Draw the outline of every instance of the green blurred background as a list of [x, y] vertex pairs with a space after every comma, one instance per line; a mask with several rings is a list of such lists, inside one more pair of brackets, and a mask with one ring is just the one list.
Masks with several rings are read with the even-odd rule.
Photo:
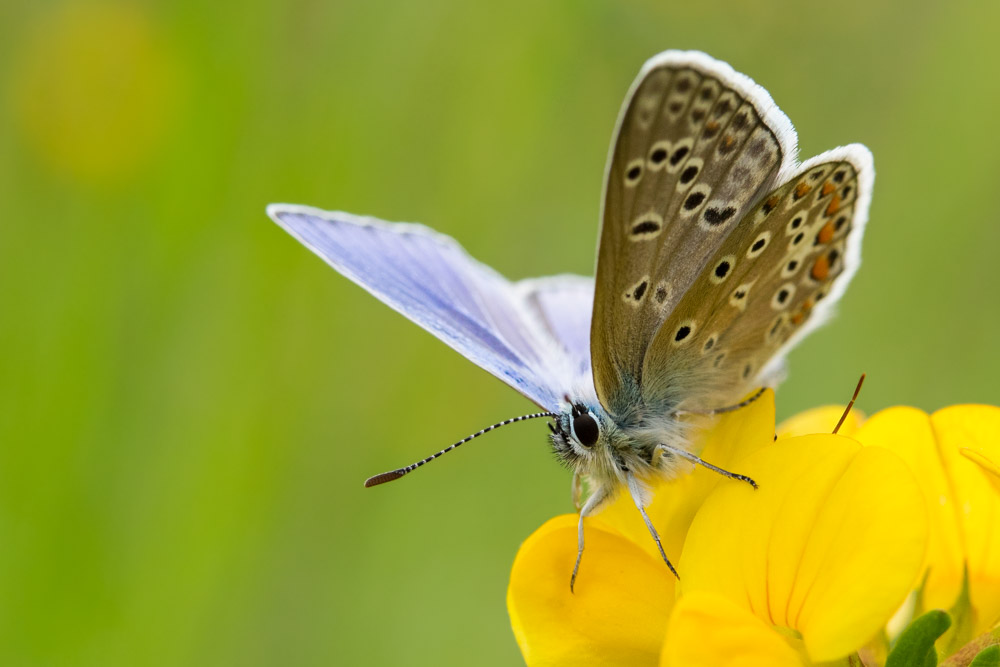
[[860, 371], [870, 375], [860, 403], [867, 411], [902, 402], [929, 409], [963, 401], [1000, 403], [997, 182], [1000, 139], [994, 117], [1000, 101], [1000, 4], [975, 2], [697, 3], [387, 1], [332, 3], [304, 1], [92, 3], [15, 1], [0, 8], [0, 665], [148, 665], [513, 664], [520, 660], [503, 604], [508, 570], [520, 541], [548, 517], [570, 510], [568, 474], [553, 461], [540, 423], [504, 430], [398, 484], [364, 491], [364, 477], [408, 462], [498, 419], [530, 411], [529, 403], [328, 269], [263, 215], [267, 202], [290, 201], [427, 223], [458, 238], [476, 256], [514, 278], [567, 271], [591, 273], [603, 165], [618, 105], [642, 61], [664, 48], [701, 48], [762, 82], [797, 125], [804, 157], [855, 140], [873, 148], [878, 174], [863, 267], [834, 322], [792, 353], [790, 378], [778, 395], [780, 417], [819, 403], [846, 401]]

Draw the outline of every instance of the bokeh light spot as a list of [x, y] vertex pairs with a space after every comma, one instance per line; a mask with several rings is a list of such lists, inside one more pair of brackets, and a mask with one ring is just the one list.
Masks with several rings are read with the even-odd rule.
[[122, 4], [83, 4], [69, 3], [40, 15], [21, 47], [11, 79], [14, 113], [27, 145], [45, 165], [84, 185], [118, 182], [148, 161], [158, 148], [175, 113], [178, 99], [178, 69], [164, 42], [140, 7]]

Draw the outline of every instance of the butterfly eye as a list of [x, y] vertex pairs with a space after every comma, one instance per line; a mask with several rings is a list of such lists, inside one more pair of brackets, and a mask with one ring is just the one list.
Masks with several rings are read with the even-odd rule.
[[599, 435], [599, 428], [597, 423], [593, 416], [588, 412], [582, 412], [573, 417], [572, 424], [573, 436], [578, 442], [584, 446], [589, 447], [593, 445], [597, 442]]

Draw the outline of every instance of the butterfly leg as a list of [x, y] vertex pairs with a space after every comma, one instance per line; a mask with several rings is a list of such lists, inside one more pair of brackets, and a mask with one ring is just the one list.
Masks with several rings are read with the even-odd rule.
[[759, 488], [757, 484], [751, 477], [728, 471], [711, 464], [681, 448], [662, 443], [657, 446], [658, 450], [667, 452], [676, 455], [693, 463], [704, 467], [728, 478], [745, 482], [751, 485], [755, 489]]
[[573, 504], [578, 513], [581, 509], [582, 478], [578, 471], [574, 471], [572, 482], [572, 487], [571, 491]]
[[609, 493], [602, 487], [598, 487], [590, 496], [585, 503], [579, 513], [578, 531], [578, 552], [572, 573], [570, 583], [570, 589], [572, 594], [577, 576], [584, 548], [584, 518], [592, 513], [609, 497]]
[[667, 556], [662, 546], [660, 538], [648, 515], [645, 510], [644, 496], [646, 495], [640, 486], [639, 482], [632, 474], [628, 474], [628, 488], [631, 496], [645, 523], [647, 528], [655, 542], [663, 560], [675, 577], [679, 579], [679, 575]]

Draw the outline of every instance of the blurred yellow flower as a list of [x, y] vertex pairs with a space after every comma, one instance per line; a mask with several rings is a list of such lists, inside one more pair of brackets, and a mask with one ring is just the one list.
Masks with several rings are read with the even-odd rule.
[[81, 3], [69, 2], [42, 13], [16, 55], [10, 95], [23, 137], [44, 163], [76, 181], [89, 184], [110, 182], [124, 177], [150, 157], [162, 137], [174, 111], [178, 95], [177, 67], [143, 10], [135, 3]]
[[524, 543], [513, 565], [507, 603], [516, 639], [529, 665], [659, 664], [664, 665], [796, 665], [838, 659], [856, 651], [879, 632], [916, 583], [924, 557], [927, 534], [926, 512], [918, 484], [902, 460], [887, 449], [868, 447], [841, 435], [790, 436], [775, 442], [773, 394], [769, 392], [750, 407], [722, 417], [696, 440], [705, 444], [700, 454], [707, 460], [754, 477], [761, 486], [758, 492], [702, 469], [660, 486], [649, 511], [669, 554], [681, 553], [679, 585], [664, 567], [631, 503], [617, 502], [587, 524], [588, 546], [574, 596], [569, 590], [568, 578], [576, 547], [576, 516], [569, 515], [550, 520]]

